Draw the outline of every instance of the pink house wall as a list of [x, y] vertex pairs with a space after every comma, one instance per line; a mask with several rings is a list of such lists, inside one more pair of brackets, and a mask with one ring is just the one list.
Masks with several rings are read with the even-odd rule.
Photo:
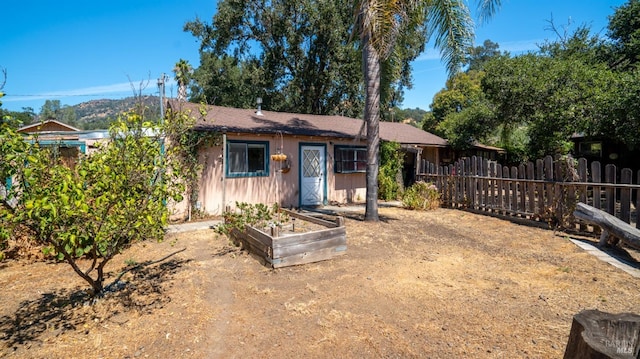
[[[229, 177], [222, 179], [225, 169], [222, 146], [214, 146], [202, 149], [200, 155], [200, 160], [203, 165], [199, 191], [199, 205], [201, 210], [208, 214], [221, 214], [227, 206], [234, 207], [236, 202], [259, 203], [269, 204], [278, 203], [284, 207], [299, 207], [299, 185], [300, 177], [299, 148], [301, 143], [323, 145], [326, 149], [325, 155], [326, 163], [326, 200], [330, 203], [336, 202], [341, 203], [364, 201], [366, 197], [365, 178], [365, 173], [334, 174], [334, 145], [364, 145], [364, 143], [341, 139], [328, 139], [323, 137], [295, 136], [257, 135], [227, 134], [227, 140], [264, 141], [269, 143], [269, 152], [268, 161], [269, 175], [262, 177]], [[277, 153], [280, 148], [290, 161], [290, 168], [288, 172], [282, 171], [282, 162], [272, 161], [269, 156]], [[174, 206], [178, 212], [185, 211], [185, 206]]]

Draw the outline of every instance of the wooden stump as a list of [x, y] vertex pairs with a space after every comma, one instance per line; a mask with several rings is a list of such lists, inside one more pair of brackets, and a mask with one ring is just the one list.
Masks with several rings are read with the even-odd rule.
[[595, 359], [606, 358], [640, 358], [640, 315], [630, 313], [614, 314], [607, 313], [596, 310], [585, 310], [574, 316], [568, 341], [564, 356], [565, 359], [577, 358], [591, 358]]

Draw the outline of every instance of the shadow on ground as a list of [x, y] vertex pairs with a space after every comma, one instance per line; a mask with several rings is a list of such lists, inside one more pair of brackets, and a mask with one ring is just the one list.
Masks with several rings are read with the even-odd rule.
[[612, 257], [625, 264], [636, 269], [640, 269], [640, 262], [633, 257], [625, 248], [618, 245], [613, 246], [611, 245], [602, 246], [604, 247], [599, 246], [597, 241], [590, 240], [586, 238], [575, 236], [571, 236], [574, 240], [588, 244]]
[[23, 301], [13, 315], [0, 317], [0, 340], [9, 348], [15, 348], [19, 345], [27, 345], [31, 342], [42, 341], [44, 337], [54, 337], [64, 332], [69, 331], [83, 330], [83, 325], [91, 321], [101, 322], [112, 318], [120, 313], [134, 310], [143, 313], [151, 313], [171, 300], [168, 296], [164, 295], [166, 289], [171, 285], [170, 281], [174, 275], [188, 260], [178, 260], [174, 259], [154, 266], [136, 268], [129, 271], [132, 275], [125, 281], [120, 281], [101, 297], [94, 301], [86, 288], [62, 289], [43, 294], [37, 299]]

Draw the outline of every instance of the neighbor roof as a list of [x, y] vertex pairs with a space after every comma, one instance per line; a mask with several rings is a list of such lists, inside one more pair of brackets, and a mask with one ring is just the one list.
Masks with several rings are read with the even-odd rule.
[[[363, 120], [333, 115], [314, 115], [267, 111], [262, 111], [260, 116], [255, 109], [241, 109], [208, 105], [204, 107], [206, 113], [203, 117], [200, 110], [202, 105], [174, 100], [168, 100], [168, 107], [174, 111], [184, 110], [189, 111], [196, 119], [195, 130], [210, 130], [243, 133], [251, 133], [297, 135], [342, 138], [366, 138], [366, 127]], [[442, 146], [446, 146], [447, 142], [442, 138], [407, 124], [384, 122], [380, 122], [380, 139], [388, 141], [394, 141], [406, 144]]]
[[48, 121], [40, 122], [36, 123], [19, 128], [16, 132], [23, 133], [50, 132], [67, 132], [71, 131], [76, 132], [81, 130], [74, 127], [58, 121], [54, 120], [46, 120]]

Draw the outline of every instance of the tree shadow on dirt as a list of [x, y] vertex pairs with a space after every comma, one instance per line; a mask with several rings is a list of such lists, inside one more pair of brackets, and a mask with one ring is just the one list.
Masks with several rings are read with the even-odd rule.
[[130, 270], [126, 280], [120, 280], [99, 298], [93, 301], [86, 288], [62, 289], [43, 294], [37, 299], [23, 301], [13, 315], [0, 317], [0, 341], [4, 342], [6, 347], [15, 349], [20, 345], [27, 345], [31, 342], [41, 342], [48, 337], [55, 337], [67, 331], [83, 331], [86, 323], [110, 320], [122, 313], [134, 311], [144, 314], [152, 313], [156, 309], [161, 308], [172, 299], [164, 294], [168, 288], [172, 286], [171, 280], [177, 271], [191, 260], [181, 260], [173, 259], [163, 263], [147, 267], [141, 266]]
[[[349, 211], [342, 211], [339, 209], [336, 210], [332, 209], [309, 207], [305, 207], [304, 210], [315, 214], [313, 216], [333, 222], [336, 216], [340, 216], [349, 219], [357, 221], [364, 221], [365, 214], [361, 212]], [[389, 216], [379, 215], [379, 221], [385, 223], [389, 223], [399, 219]]]
[[[363, 222], [364, 220], [365, 215], [363, 213], [351, 212], [343, 212], [341, 213], [339, 212], [336, 214], [345, 218], [357, 221]], [[385, 223], [390, 223], [393, 221], [397, 221], [398, 219], [393, 217], [381, 215], [379, 215], [379, 221]]]

